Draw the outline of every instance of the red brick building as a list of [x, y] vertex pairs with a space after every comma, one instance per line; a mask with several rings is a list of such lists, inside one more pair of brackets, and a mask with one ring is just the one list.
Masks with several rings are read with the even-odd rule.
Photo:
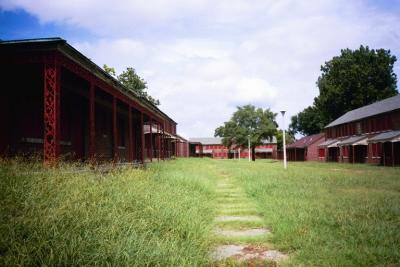
[[369, 163], [380, 164], [388, 166], [400, 165], [400, 94], [348, 112], [336, 120], [327, 125], [325, 129], [326, 141], [319, 145], [319, 156], [320, 160], [325, 161], [348, 162], [353, 163]]
[[[249, 154], [247, 147], [243, 149], [235, 148], [229, 148], [225, 147], [222, 143], [222, 138], [214, 137], [216, 138], [189, 138], [189, 145], [190, 149], [189, 154], [192, 157], [209, 157], [217, 159], [225, 159], [244, 158], [248, 158]], [[256, 147], [255, 151], [256, 155], [256, 158], [277, 158], [277, 142], [275, 137], [273, 137], [272, 140], [264, 140], [262, 145]], [[251, 150], [250, 152], [250, 158], [251, 156]]]
[[286, 147], [287, 155], [287, 160], [292, 161], [318, 161], [318, 147], [321, 143], [325, 141], [324, 134], [320, 133], [321, 134], [316, 134], [304, 137], [290, 144]]
[[183, 140], [176, 135], [177, 123], [150, 102], [127, 89], [101, 68], [62, 39], [58, 38], [47, 38], [30, 40], [0, 41], [0, 71], [2, 75], [2, 86], [0, 92], [0, 156], [39, 155], [47, 162], [53, 162], [61, 158], [68, 160], [85, 160], [125, 162], [143, 162], [147, 160], [170, 158], [185, 153], [177, 151], [177, 141]]
[[189, 141], [184, 138], [178, 135], [176, 135], [175, 145], [175, 149], [173, 153], [176, 157], [189, 157]]

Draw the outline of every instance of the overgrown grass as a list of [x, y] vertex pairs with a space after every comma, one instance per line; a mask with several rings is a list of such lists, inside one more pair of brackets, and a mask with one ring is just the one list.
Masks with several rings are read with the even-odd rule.
[[237, 184], [243, 186], [248, 195], [255, 200], [264, 216], [266, 225], [272, 230], [273, 234], [270, 242], [277, 248], [289, 254], [291, 259], [284, 264], [292, 266], [400, 266], [400, 169], [361, 165], [314, 163], [289, 163], [289, 169], [285, 172], [280, 163], [270, 163], [266, 161], [259, 161], [254, 163], [229, 161], [212, 162], [217, 168], [234, 178]]
[[75, 172], [75, 166], [66, 165], [56, 170], [45, 170], [39, 164], [16, 161], [1, 161], [0, 166], [0, 237], [0, 266], [47, 266], [62, 265], [83, 266], [196, 266], [208, 264], [209, 237], [214, 217], [213, 213], [214, 181], [209, 168], [203, 166], [202, 162], [173, 161], [151, 165], [147, 170], [125, 169], [103, 174], [86, 169], [82, 172]]
[[[230, 242], [260, 244], [283, 251], [291, 257], [282, 264], [293, 266], [400, 266], [400, 169], [346, 164], [304, 163], [289, 163], [289, 169], [284, 172], [280, 162], [258, 161], [254, 163], [204, 159], [181, 159], [174, 161], [153, 164], [146, 170], [123, 169], [103, 174], [88, 169], [84, 172], [75, 173], [75, 166], [67, 165], [57, 170], [44, 170], [40, 164], [12, 161], [0, 162], [0, 266], [66, 265], [153, 266], [209, 266], [208, 253], [213, 244]], [[273, 232], [266, 239], [236, 238], [220, 240], [213, 235], [213, 227], [236, 228], [242, 226], [252, 226], [247, 222], [236, 223], [214, 222], [216, 214], [234, 215], [243, 214], [263, 216], [263, 224]], [[216, 189], [216, 181], [222, 177], [230, 177], [242, 190]], [[244, 204], [235, 200], [243, 195], [248, 197]], [[217, 197], [217, 190], [223, 191], [222, 197]]]

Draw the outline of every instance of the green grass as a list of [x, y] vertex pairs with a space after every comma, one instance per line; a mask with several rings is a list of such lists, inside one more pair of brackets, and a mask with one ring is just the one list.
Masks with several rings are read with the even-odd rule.
[[[12, 161], [0, 161], [0, 266], [68, 265], [133, 266], [209, 266], [208, 250], [216, 244], [229, 242], [264, 245], [287, 253], [290, 257], [283, 265], [292, 266], [400, 266], [400, 169], [361, 165], [314, 163], [289, 163], [288, 171], [282, 170], [282, 163], [261, 160], [255, 162], [201, 159], [181, 159], [173, 161], [151, 164], [147, 170], [125, 169], [101, 174], [86, 168], [84, 172], [74, 172], [76, 166], [66, 165], [57, 170], [44, 170], [40, 164]], [[213, 227], [236, 228], [259, 225], [246, 222], [214, 222], [215, 217], [222, 214], [238, 215], [245, 214], [259, 214], [263, 219], [262, 224], [272, 231], [272, 235], [262, 238], [219, 238], [213, 235]], [[239, 194], [246, 203], [240, 203], [233, 194]], [[225, 182], [234, 186], [218, 187]], [[225, 265], [235, 265], [235, 262], [227, 261]]]
[[0, 213], [0, 266], [51, 266], [56, 265], [95, 266], [196, 266], [208, 264], [209, 237], [214, 217], [213, 212], [214, 181], [209, 169], [202, 170], [202, 163], [196, 162], [174, 161], [152, 165], [146, 170], [125, 169], [104, 174], [94, 172], [88, 169], [84, 172], [76, 173], [73, 166], [67, 165], [58, 170], [43, 170], [40, 165], [13, 161], [0, 162], [0, 196], [1, 200]]
[[291, 266], [400, 266], [400, 169], [361, 165], [314, 163], [289, 163], [289, 170], [283, 171], [281, 163], [269, 163], [260, 160], [254, 163], [229, 161], [213, 162], [215, 167], [232, 177], [258, 205], [258, 209], [263, 213], [266, 226], [272, 230], [273, 234], [269, 240], [276, 248], [289, 254], [291, 259], [283, 264]]

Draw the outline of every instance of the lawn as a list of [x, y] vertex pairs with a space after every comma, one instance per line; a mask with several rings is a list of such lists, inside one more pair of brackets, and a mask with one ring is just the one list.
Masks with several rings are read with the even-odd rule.
[[52, 266], [56, 265], [91, 266], [196, 266], [208, 264], [209, 234], [212, 222], [213, 177], [210, 170], [200, 162], [173, 161], [151, 165], [147, 170], [127, 169], [104, 173], [96, 172], [86, 169], [76, 172], [76, 166], [65, 165], [58, 170], [43, 170], [40, 165], [12, 161], [0, 163], [0, 237], [0, 266]]
[[361, 165], [316, 163], [290, 162], [288, 170], [284, 171], [280, 162], [260, 161], [253, 163], [233, 161], [214, 161], [214, 165], [233, 179], [244, 188], [248, 196], [255, 200], [266, 224], [273, 232], [270, 242], [277, 248], [288, 253], [292, 257], [284, 265], [295, 266], [400, 266], [400, 169]]
[[254, 205], [255, 211], [263, 216], [263, 222], [273, 233], [265, 242], [289, 255], [289, 259], [281, 264], [291, 266], [400, 266], [400, 169], [360, 165], [315, 163], [289, 163], [289, 169], [284, 171], [280, 162], [261, 160], [250, 163], [246, 161], [199, 159], [180, 159], [150, 165], [145, 171], [127, 168], [105, 173], [84, 168], [77, 172], [76, 166], [66, 165], [57, 170], [44, 170], [40, 164], [12, 161], [0, 161], [0, 236], [0, 266], [55, 265], [169, 266], [209, 266], [208, 251], [217, 242], [212, 233], [217, 206], [216, 184], [221, 177], [232, 180]]

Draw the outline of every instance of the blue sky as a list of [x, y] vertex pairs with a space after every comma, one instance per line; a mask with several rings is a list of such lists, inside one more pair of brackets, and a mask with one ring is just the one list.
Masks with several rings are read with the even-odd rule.
[[[215, 128], [228, 119], [237, 106], [250, 103], [277, 112], [282, 109], [287, 110], [290, 117], [311, 104], [318, 91], [315, 83], [320, 72], [320, 65], [339, 53], [342, 48], [358, 48], [361, 44], [376, 48], [387, 48], [400, 59], [400, 0], [380, 1], [364, 0], [346, 1], [342, 0], [306, 1], [282, 0], [278, 1], [262, 0], [247, 1], [243, 0], [176, 0], [120, 1], [86, 0], [78, 1], [30, 0], [0, 0], [0, 39], [15, 39], [60, 36], [99, 65], [106, 63], [120, 71], [131, 65], [148, 83], [150, 93], [161, 100], [161, 109], [177, 121], [179, 133], [187, 137], [212, 136]], [[400, 78], [400, 62], [395, 64], [395, 71]]]

